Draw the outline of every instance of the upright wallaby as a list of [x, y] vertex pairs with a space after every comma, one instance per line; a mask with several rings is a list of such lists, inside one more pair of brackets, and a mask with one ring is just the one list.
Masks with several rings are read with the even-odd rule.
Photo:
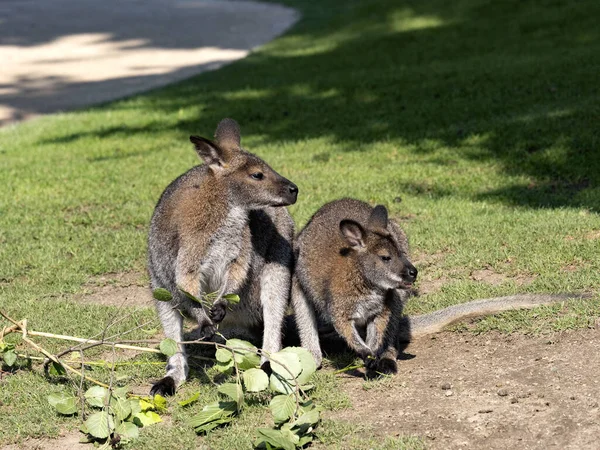
[[[170, 302], [156, 301], [156, 306], [166, 337], [182, 342], [183, 313], [197, 321], [201, 335], [210, 339], [218, 322], [250, 329], [259, 325], [264, 329], [262, 348], [272, 353], [281, 348], [282, 325], [289, 298], [293, 260], [292, 244], [293, 222], [285, 206], [296, 203], [298, 187], [277, 173], [262, 160], [241, 148], [239, 126], [233, 119], [224, 119], [218, 124], [214, 141], [196, 136], [189, 137], [204, 164], [191, 169], [172, 182], [162, 194], [152, 217], [149, 235], [149, 270], [152, 289], [165, 288], [174, 295]], [[183, 347], [178, 353], [169, 358], [166, 376], [153, 385], [151, 394], [173, 394], [177, 386], [186, 379], [188, 371], [187, 358]], [[216, 292], [217, 298], [208, 314], [201, 305], [187, 298], [179, 289], [200, 297], [204, 294]], [[241, 301], [225, 316], [227, 301], [222, 296], [230, 293], [238, 294]]]
[[529, 308], [576, 298], [590, 298], [589, 294], [525, 294], [479, 300], [451, 306], [433, 313], [411, 317], [402, 317], [403, 302], [412, 294], [411, 283], [416, 279], [417, 271], [409, 261], [406, 236], [396, 223], [387, 219], [387, 210], [382, 206], [372, 207], [358, 200], [342, 199], [324, 205], [312, 218], [296, 239], [294, 246], [296, 265], [292, 285], [292, 303], [302, 346], [311, 351], [319, 366], [322, 359], [319, 332], [326, 339], [333, 336], [328, 333], [333, 325], [335, 333], [343, 338], [351, 349], [355, 350], [364, 360], [368, 372], [393, 373], [397, 371], [396, 355], [412, 338], [441, 331], [446, 326], [464, 319], [515, 309]]
[[366, 203], [352, 199], [342, 199], [327, 204], [317, 211], [297, 238], [294, 247], [296, 263], [292, 286], [292, 302], [302, 346], [310, 350], [319, 366], [322, 360], [318, 331], [319, 325], [332, 325], [335, 330], [358, 355], [362, 357], [368, 370], [394, 374], [397, 370], [396, 336], [402, 312], [402, 298], [408, 296], [412, 283], [416, 280], [417, 270], [408, 259], [408, 243], [405, 235], [397, 224], [388, 220], [386, 207], [382, 206], [371, 207]]

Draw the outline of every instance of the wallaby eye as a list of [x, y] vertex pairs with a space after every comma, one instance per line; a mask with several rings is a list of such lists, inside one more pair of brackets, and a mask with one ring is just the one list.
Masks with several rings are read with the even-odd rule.
[[381, 257], [381, 258], [384, 262], [388, 262], [392, 260], [391, 256], [384, 255], [379, 257]]
[[250, 175], [253, 179], [260, 180], [262, 180], [264, 178], [264, 174], [260, 172], [258, 172]]

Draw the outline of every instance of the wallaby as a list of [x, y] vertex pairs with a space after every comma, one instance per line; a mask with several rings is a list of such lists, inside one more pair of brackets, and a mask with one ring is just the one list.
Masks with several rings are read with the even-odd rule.
[[406, 235], [394, 221], [387, 219], [387, 212], [383, 206], [372, 207], [358, 200], [342, 199], [324, 205], [311, 219], [295, 240], [294, 251], [296, 260], [292, 288], [292, 302], [301, 345], [310, 350], [319, 366], [323, 358], [318, 334], [337, 343], [337, 334], [366, 361], [367, 373], [396, 373], [398, 352], [413, 338], [442, 331], [444, 327], [468, 318], [492, 314], [513, 309], [523, 309], [578, 298], [591, 298], [590, 294], [524, 294], [473, 301], [448, 307], [428, 314], [410, 317], [402, 316], [403, 303], [416, 292], [410, 287], [418, 273], [409, 261]]
[[317, 211], [295, 241], [294, 250], [296, 262], [292, 285], [292, 303], [302, 346], [311, 352], [319, 367], [322, 360], [318, 331], [319, 326], [332, 325], [335, 330], [358, 355], [364, 359], [367, 370], [385, 373], [395, 373], [397, 369], [396, 339], [402, 311], [402, 300], [409, 295], [412, 284], [417, 279], [417, 270], [408, 259], [408, 242], [405, 234], [395, 222], [389, 221], [386, 207], [379, 205], [374, 208], [361, 201], [347, 198], [328, 203]]
[[[293, 261], [293, 222], [285, 206], [296, 203], [298, 187], [276, 172], [260, 158], [241, 149], [239, 125], [233, 119], [224, 119], [218, 124], [214, 141], [196, 136], [189, 137], [204, 164], [194, 167], [173, 181], [161, 195], [151, 220], [148, 243], [149, 249], [149, 271], [152, 289], [166, 288], [174, 297], [170, 302], [155, 301], [156, 307], [166, 336], [178, 342], [183, 340], [183, 313], [197, 321], [201, 336], [207, 339], [213, 336], [217, 323], [250, 329], [258, 326], [263, 328], [263, 349], [269, 352], [280, 351], [283, 320], [289, 299]], [[166, 376], [153, 385], [151, 394], [172, 395], [189, 374], [185, 349], [180, 345], [179, 352], [168, 359]], [[180, 289], [199, 297], [216, 291], [216, 298], [209, 312], [182, 293]], [[227, 302], [222, 296], [231, 293], [238, 294], [241, 301], [226, 314]]]

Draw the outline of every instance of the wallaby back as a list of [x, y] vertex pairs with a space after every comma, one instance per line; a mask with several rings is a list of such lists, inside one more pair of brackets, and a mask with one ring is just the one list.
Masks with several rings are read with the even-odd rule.
[[[277, 351], [280, 345], [283, 316], [288, 303], [293, 261], [292, 247], [293, 222], [284, 206], [296, 202], [298, 190], [294, 184], [277, 173], [261, 159], [241, 148], [239, 125], [233, 119], [224, 119], [217, 127], [214, 141], [196, 135], [189, 138], [205, 164], [193, 168], [176, 179], [163, 192], [153, 214], [149, 235], [149, 270], [152, 288], [166, 288], [174, 295], [171, 302], [155, 302], [166, 336], [182, 342], [182, 312], [198, 322], [199, 334], [208, 340], [214, 333], [216, 324], [222, 321], [233, 327], [255, 327], [264, 324], [264, 348], [268, 351]], [[187, 359], [182, 348], [180, 352], [170, 358], [167, 367], [167, 376], [153, 386], [151, 393], [170, 394], [187, 376]], [[198, 297], [214, 292], [217, 298], [209, 312], [183, 294], [181, 289]], [[226, 318], [227, 304], [222, 295], [230, 293], [240, 294], [241, 301]]]

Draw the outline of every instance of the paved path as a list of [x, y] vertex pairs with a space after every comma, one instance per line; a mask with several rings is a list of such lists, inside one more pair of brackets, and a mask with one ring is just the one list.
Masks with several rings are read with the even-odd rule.
[[122, 97], [184, 79], [203, 71], [214, 69], [247, 55], [250, 50], [269, 41], [289, 28], [298, 18], [297, 11], [286, 7], [249, 1], [181, 0], [0, 0], [0, 125], [25, 119], [40, 114], [77, 108]]

